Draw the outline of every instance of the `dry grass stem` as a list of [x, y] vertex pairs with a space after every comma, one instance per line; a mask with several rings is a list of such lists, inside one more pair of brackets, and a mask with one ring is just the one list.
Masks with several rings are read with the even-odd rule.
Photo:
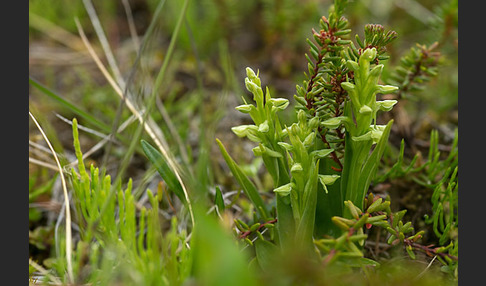
[[50, 274], [49, 271], [48, 271], [40, 265], [38, 264], [30, 258], [29, 259], [29, 265], [31, 265], [33, 267], [43, 275], [49, 278], [56, 285], [62, 285], [63, 283], [56, 277]]
[[63, 191], [65, 201], [66, 223], [66, 253], [67, 267], [68, 279], [72, 282], [74, 282], [73, 278], [72, 255], [72, 242], [71, 221], [70, 206], [69, 199], [66, 182], [64, 176], [64, 172], [57, 155], [49, 140], [44, 132], [42, 128], [29, 110], [29, 115], [41, 133], [49, 148], [51, 150], [57, 165], [58, 171], [60, 175]]

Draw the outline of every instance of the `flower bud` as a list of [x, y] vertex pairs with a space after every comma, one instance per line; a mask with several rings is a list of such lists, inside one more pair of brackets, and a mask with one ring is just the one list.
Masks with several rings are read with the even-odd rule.
[[368, 113], [372, 113], [373, 112], [372, 108], [367, 105], [363, 105], [359, 110], [359, 113], [364, 114]]
[[390, 93], [394, 91], [398, 90], [398, 87], [390, 85], [377, 85], [377, 91], [380, 93], [385, 94]]
[[255, 83], [256, 85], [260, 87], [261, 86], [261, 82], [259, 78], [258, 71], [256, 75], [255, 73], [251, 68], [247, 67], [246, 70], [247, 76], [251, 82]]
[[252, 150], [254, 154], [254, 156], [259, 157], [263, 155], [263, 151], [261, 147], [260, 146], [262, 145], [252, 148]]
[[303, 170], [303, 168], [301, 164], [300, 163], [296, 163], [292, 165], [291, 169], [291, 173], [302, 172]]
[[285, 142], [278, 142], [277, 144], [282, 147], [286, 150], [288, 151], [292, 151], [293, 150], [293, 146], [292, 145]]
[[371, 138], [373, 141], [373, 143], [378, 143], [382, 136], [383, 132], [384, 131], [378, 130], [373, 130], [375, 131], [371, 131]]
[[360, 57], [360, 61], [362, 59], [366, 60], [370, 62], [374, 60], [376, 56], [377, 52], [375, 48], [369, 48], [365, 50]]
[[329, 119], [328, 119], [322, 122], [321, 121], [321, 125], [327, 128], [331, 129], [335, 129], [341, 124], [341, 120], [339, 120], [339, 118], [334, 117]]
[[349, 82], [342, 82], [341, 85], [342, 88], [349, 92], [355, 89], [355, 85]]
[[305, 111], [303, 111], [302, 109], [298, 111], [298, 121], [301, 122], [306, 122], [307, 118]]
[[257, 77], [257, 76], [253, 70], [249, 67], [247, 67], [246, 70], [247, 77], [250, 79], [253, 79]]
[[303, 142], [304, 146], [308, 148], [309, 147], [313, 145], [315, 141], [315, 139], [316, 137], [314, 132], [312, 132], [307, 136], [306, 137]]
[[350, 70], [355, 71], [359, 70], [359, 66], [357, 62], [350, 60], [349, 59], [346, 63], [346, 65]]
[[258, 126], [258, 131], [264, 133], [268, 132], [269, 130], [269, 128], [268, 121], [266, 120]]
[[319, 175], [319, 179], [321, 183], [326, 185], [330, 185], [334, 184], [334, 182], [341, 176], [337, 175], [333, 174], [334, 175]]
[[239, 137], [245, 137], [247, 133], [247, 126], [249, 125], [239, 125], [241, 126], [236, 126], [231, 128], [232, 131]]
[[249, 113], [253, 110], [251, 109], [255, 109], [255, 107], [251, 104], [246, 104], [244, 105], [240, 105], [235, 108], [237, 110], [243, 113]]
[[251, 81], [249, 78], [245, 78], [245, 85], [246, 89], [252, 93], [252, 94], [256, 92], [256, 90], [257, 86], [252, 82]]
[[268, 101], [270, 102], [277, 108], [280, 110], [284, 110], [289, 104], [289, 100], [288, 100], [284, 98], [272, 98]]
[[380, 110], [386, 111], [390, 111], [397, 102], [397, 100], [385, 100], [381, 101], [377, 101], [376, 103]]
[[231, 128], [231, 129], [238, 137], [242, 137], [249, 136], [247, 135], [251, 132], [253, 133], [258, 130], [258, 127], [254, 125], [239, 125], [241, 126], [236, 126]]
[[334, 151], [334, 149], [321, 149], [311, 152], [311, 154], [314, 158], [318, 158], [320, 159], [324, 158]]
[[314, 129], [316, 129], [319, 125], [319, 118], [317, 117], [313, 117], [308, 123], [308, 127], [313, 130]]
[[288, 183], [288, 184], [283, 185], [273, 190], [276, 193], [282, 196], [286, 196], [289, 195], [292, 189], [292, 183]]

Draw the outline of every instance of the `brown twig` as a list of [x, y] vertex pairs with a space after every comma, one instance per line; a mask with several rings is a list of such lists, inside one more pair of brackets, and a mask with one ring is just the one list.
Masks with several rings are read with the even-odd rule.
[[[341, 172], [343, 168], [343, 166], [337, 155], [335, 151], [334, 150], [331, 154], [332, 159], [338, 164], [340, 168], [338, 169], [332, 166], [330, 167], [334, 170], [338, 172]], [[330, 147], [331, 147], [330, 144], [325, 137], [325, 132], [323, 132], [322, 127], [318, 126], [318, 131], [321, 136], [320, 136], [323, 143]]]
[[331, 249], [329, 253], [325, 258], [323, 261], [324, 266], [325, 265], [328, 265], [336, 254], [337, 254], [337, 250], [335, 249]]
[[314, 66], [313, 74], [312, 74], [308, 83], [307, 90], [306, 89], [305, 99], [307, 103], [306, 108], [310, 110], [313, 108], [313, 102], [307, 95], [311, 92], [314, 85], [314, 82], [317, 76], [319, 68], [319, 64], [321, 64], [325, 55], [326, 54], [321, 52], [320, 54], [319, 52], [318, 58]]
[[[273, 219], [273, 220], [268, 221], [260, 225], [255, 231], [259, 231], [261, 229], [266, 225], [268, 224], [272, 224], [277, 222], [277, 219]], [[240, 239], [244, 239], [250, 235], [253, 232], [249, 230], [244, 232], [239, 236]]]
[[458, 257], [444, 252], [437, 252], [438, 248], [438, 247], [433, 248], [433, 245], [424, 246], [409, 239], [404, 239], [404, 242], [405, 246], [410, 246], [415, 249], [419, 250], [425, 253], [429, 256], [438, 256], [442, 258], [448, 257], [449, 258], [453, 260], [458, 260]]

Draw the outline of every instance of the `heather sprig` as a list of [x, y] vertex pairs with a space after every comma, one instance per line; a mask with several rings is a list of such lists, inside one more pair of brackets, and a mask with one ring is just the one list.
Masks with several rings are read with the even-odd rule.
[[364, 203], [364, 212], [350, 201], [345, 201], [345, 205], [351, 215], [351, 219], [337, 216], [333, 217], [333, 222], [341, 229], [342, 234], [335, 238], [328, 238], [316, 240], [315, 244], [321, 251], [322, 258], [325, 264], [329, 264], [339, 262], [342, 266], [373, 265], [380, 265], [376, 261], [369, 259], [363, 257], [362, 246], [368, 237], [363, 230], [364, 228], [369, 229], [376, 226], [387, 231], [387, 243], [392, 246], [402, 245], [411, 258], [415, 259], [417, 251], [423, 252], [429, 255], [435, 255], [442, 261], [446, 261], [450, 263], [457, 263], [457, 256], [449, 252], [452, 248], [453, 244], [443, 247], [425, 246], [419, 243], [426, 231], [419, 231], [415, 233], [411, 222], [404, 223], [403, 218], [407, 210], [403, 210], [396, 212], [392, 212], [390, 206], [390, 201], [379, 197], [375, 197], [370, 192]]
[[377, 55], [375, 59], [375, 63], [379, 64], [379, 61], [389, 59], [389, 56], [385, 54], [387, 50], [386, 46], [388, 45], [397, 38], [397, 34], [394, 30], [386, 31], [382, 25], [378, 24], [366, 24], [364, 30], [364, 38], [363, 42], [357, 34], [355, 38], [359, 46], [359, 49], [355, 48], [354, 45], [350, 45], [354, 54], [348, 54], [357, 57], [365, 50], [371, 48], [375, 48], [377, 51]]
[[416, 44], [416, 46], [411, 48], [400, 60], [400, 65], [397, 66], [392, 74], [387, 80], [390, 84], [396, 85], [400, 88], [396, 95], [398, 99], [405, 98], [413, 98], [412, 94], [417, 91], [423, 90], [425, 87], [425, 83], [429, 82], [432, 78], [436, 77], [438, 73], [438, 68], [440, 61], [441, 54], [436, 49], [438, 45], [438, 41], [429, 46]]

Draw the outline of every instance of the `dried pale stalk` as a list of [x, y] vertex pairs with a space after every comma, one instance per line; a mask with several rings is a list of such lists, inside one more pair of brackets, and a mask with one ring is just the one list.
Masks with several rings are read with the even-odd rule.
[[58, 171], [60, 175], [65, 202], [66, 221], [66, 249], [67, 271], [69, 281], [74, 282], [73, 278], [74, 278], [73, 274], [72, 259], [71, 261], [72, 255], [72, 242], [71, 221], [70, 206], [69, 199], [66, 182], [63, 173], [63, 169], [56, 153], [49, 140], [44, 132], [42, 128], [37, 121], [29, 110], [29, 115], [41, 133], [48, 146], [52, 153], [57, 165]]

